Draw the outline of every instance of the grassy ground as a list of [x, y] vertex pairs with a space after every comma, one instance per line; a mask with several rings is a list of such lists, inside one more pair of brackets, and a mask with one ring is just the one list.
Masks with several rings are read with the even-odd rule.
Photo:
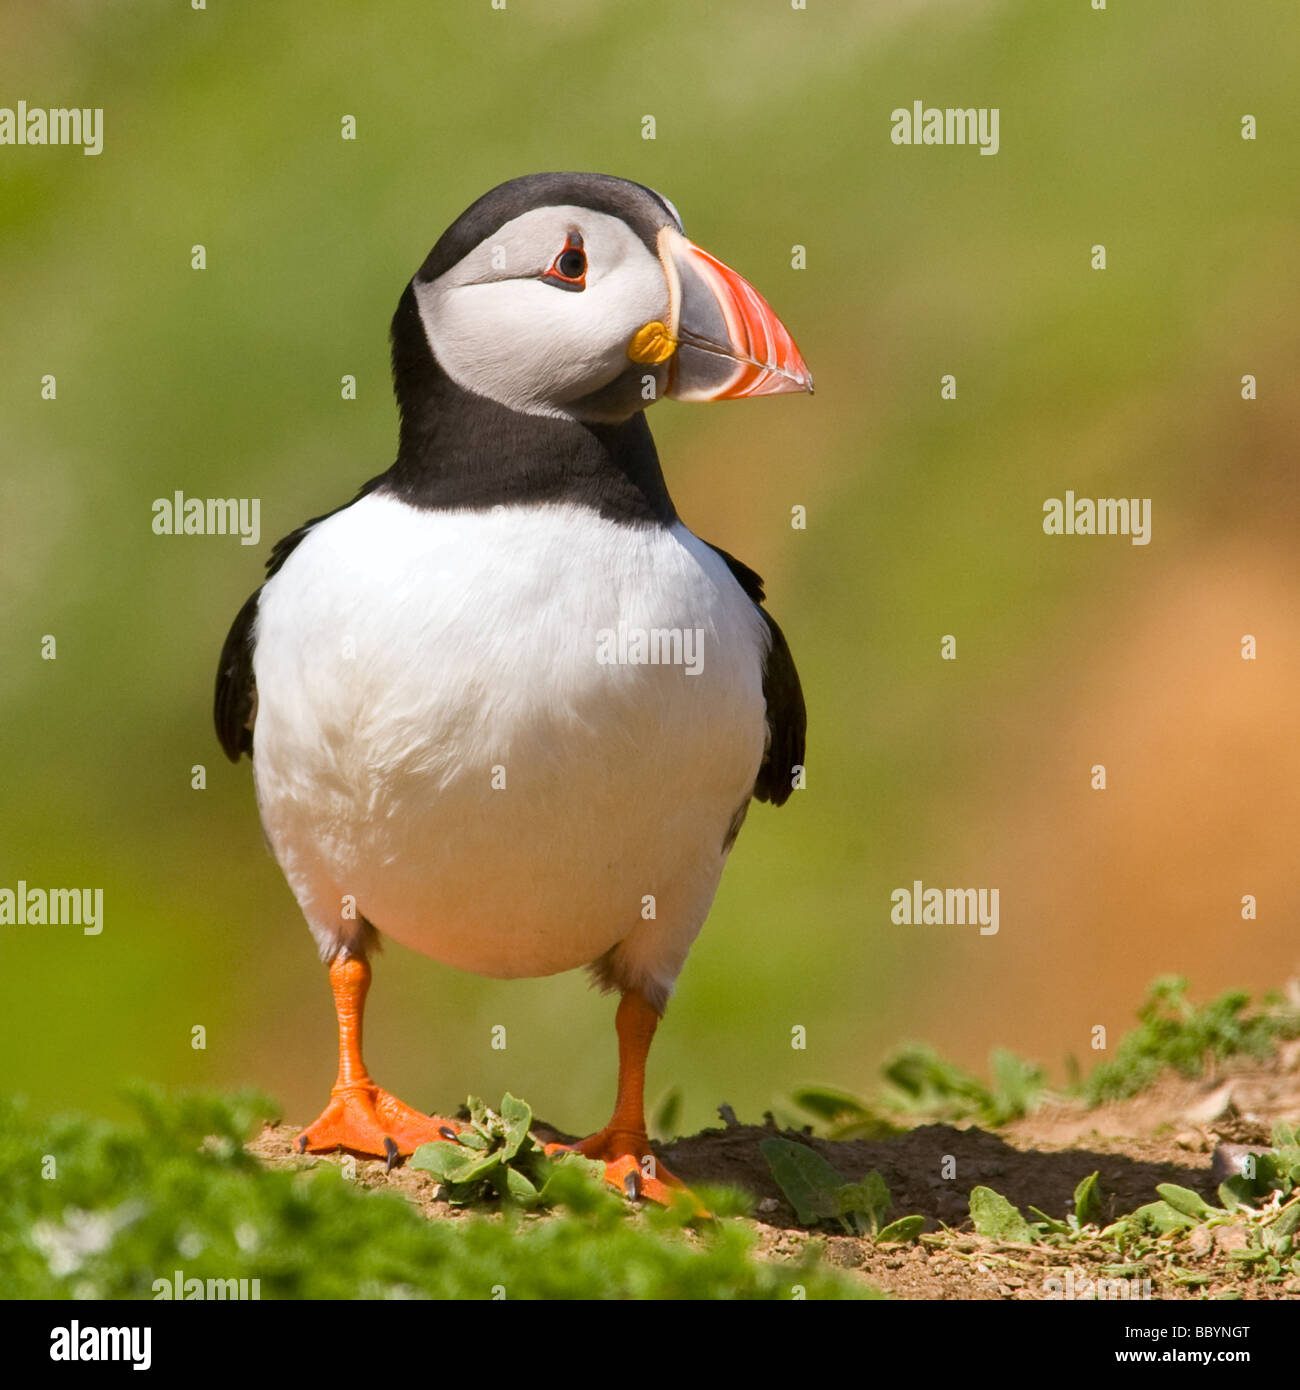
[[1004, 1055], [991, 1084], [916, 1050], [889, 1064], [879, 1096], [866, 1101], [811, 1087], [790, 1099], [814, 1124], [742, 1124], [723, 1106], [724, 1126], [659, 1145], [663, 1160], [693, 1185], [715, 1216], [693, 1221], [689, 1202], [674, 1211], [631, 1207], [596, 1180], [581, 1160], [547, 1165], [533, 1144], [558, 1134], [509, 1097], [497, 1115], [474, 1107], [484, 1137], [462, 1160], [496, 1176], [450, 1183], [445, 1157], [423, 1152], [390, 1172], [381, 1161], [296, 1153], [297, 1124], [268, 1122], [271, 1103], [258, 1096], [185, 1099], [138, 1091], [133, 1126], [81, 1119], [37, 1123], [13, 1103], [0, 1118], [0, 1291], [5, 1297], [150, 1298], [195, 1280], [256, 1280], [260, 1298], [875, 1298], [1288, 1298], [1300, 1295], [1300, 1136], [1300, 991], [1255, 1005], [1233, 993], [1196, 1007], [1178, 982], [1161, 981], [1112, 1060], [1063, 1093], [1033, 1085], [1034, 1067]]

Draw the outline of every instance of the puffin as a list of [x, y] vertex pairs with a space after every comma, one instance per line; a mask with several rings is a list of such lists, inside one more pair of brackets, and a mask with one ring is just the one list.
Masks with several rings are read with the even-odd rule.
[[687, 238], [675, 205], [647, 187], [609, 174], [546, 173], [512, 179], [485, 193], [448, 227], [402, 293], [391, 326], [392, 377], [399, 411], [397, 459], [345, 505], [308, 521], [273, 546], [263, 582], [238, 612], [220, 655], [213, 705], [217, 737], [231, 762], [249, 754], [262, 828], [327, 965], [338, 1023], [339, 1072], [323, 1112], [296, 1140], [300, 1152], [348, 1151], [396, 1162], [425, 1142], [456, 1139], [461, 1121], [416, 1110], [376, 1084], [363, 1062], [362, 1027], [373, 954], [384, 937], [459, 969], [497, 978], [545, 976], [585, 966], [603, 992], [617, 992], [617, 1099], [608, 1125], [574, 1146], [629, 1197], [667, 1203], [683, 1184], [653, 1155], [643, 1114], [646, 1055], [688, 951], [705, 920], [751, 800], [783, 805], [802, 781], [807, 713], [796, 667], [755, 570], [694, 534], [676, 514], [645, 415], [662, 397], [697, 403], [813, 391], [812, 377], [788, 330], [748, 281]]

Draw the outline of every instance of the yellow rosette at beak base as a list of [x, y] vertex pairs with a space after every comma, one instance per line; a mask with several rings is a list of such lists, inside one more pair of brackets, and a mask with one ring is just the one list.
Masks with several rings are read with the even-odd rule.
[[634, 334], [627, 348], [627, 356], [633, 362], [646, 365], [658, 365], [668, 360], [677, 349], [677, 341], [662, 322], [655, 320], [645, 324]]

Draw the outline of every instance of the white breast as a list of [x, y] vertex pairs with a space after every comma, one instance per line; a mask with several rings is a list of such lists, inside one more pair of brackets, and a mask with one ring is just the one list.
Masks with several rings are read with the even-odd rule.
[[353, 939], [362, 916], [385, 934], [451, 965], [496, 976], [545, 975], [589, 963], [613, 950], [613, 978], [663, 998], [708, 911], [724, 864], [727, 829], [752, 789], [766, 740], [761, 671], [769, 635], [760, 615], [717, 555], [684, 527], [630, 527], [566, 505], [503, 507], [484, 512], [423, 511], [374, 493], [316, 526], [262, 591], [254, 661], [258, 695], [254, 766], [263, 826], [326, 954]]

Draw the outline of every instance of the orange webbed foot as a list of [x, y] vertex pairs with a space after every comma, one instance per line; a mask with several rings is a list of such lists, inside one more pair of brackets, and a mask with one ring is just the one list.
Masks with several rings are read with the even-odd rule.
[[410, 1155], [423, 1143], [454, 1139], [465, 1126], [458, 1121], [420, 1113], [368, 1080], [332, 1088], [330, 1101], [317, 1120], [297, 1137], [298, 1152], [329, 1152], [340, 1148], [359, 1154], [386, 1158], [390, 1170], [400, 1156]]
[[[574, 1144], [552, 1143], [545, 1146], [545, 1153], [579, 1152], [585, 1157], [603, 1162], [605, 1166], [605, 1181], [630, 1200], [648, 1199], [664, 1206], [672, 1206], [680, 1193], [690, 1194], [688, 1187], [654, 1155], [647, 1135], [643, 1132], [607, 1129]], [[704, 1217], [710, 1215], [696, 1202], [696, 1216]]]

